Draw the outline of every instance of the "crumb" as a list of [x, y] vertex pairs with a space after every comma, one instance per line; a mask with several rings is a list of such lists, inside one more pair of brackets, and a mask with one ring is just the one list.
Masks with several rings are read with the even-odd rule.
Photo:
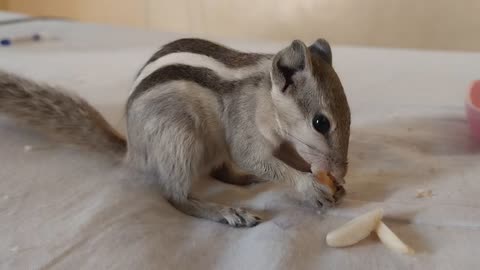
[[418, 190], [417, 191], [416, 198], [431, 198], [433, 195], [432, 190], [428, 190], [420, 189]]
[[13, 246], [15, 247], [11, 247], [10, 250], [12, 252], [17, 252], [19, 248], [18, 246]]
[[53, 148], [53, 146], [49, 145], [42, 145], [36, 146], [28, 145], [24, 145], [24, 152], [28, 152], [42, 150], [48, 150]]

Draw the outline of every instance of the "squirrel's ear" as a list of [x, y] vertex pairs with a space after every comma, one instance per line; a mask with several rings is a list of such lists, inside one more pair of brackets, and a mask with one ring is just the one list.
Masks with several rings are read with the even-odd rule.
[[332, 54], [330, 44], [324, 39], [317, 39], [313, 44], [309, 46], [309, 50], [312, 55], [317, 55], [321, 57], [324, 61], [331, 65], [332, 63]]
[[274, 57], [272, 65], [272, 79], [275, 84], [279, 86], [282, 92], [286, 91], [286, 90], [290, 85], [294, 84], [294, 76], [298, 73], [302, 71], [310, 69], [311, 64], [310, 62], [308, 49], [304, 43], [298, 40], [294, 40], [288, 47], [282, 50], [278, 53]]

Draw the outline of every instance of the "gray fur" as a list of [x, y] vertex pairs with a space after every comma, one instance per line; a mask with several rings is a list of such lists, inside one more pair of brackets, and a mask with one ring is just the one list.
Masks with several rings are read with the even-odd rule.
[[47, 85], [38, 84], [8, 73], [0, 71], [0, 112], [15, 118], [25, 125], [47, 134], [57, 140], [87, 147], [104, 152], [117, 154], [124, 154], [126, 151], [126, 142], [124, 138], [111, 127], [99, 112], [82, 99], [73, 95], [69, 95], [60, 89], [56, 89]]
[[[286, 183], [292, 186], [311, 204], [322, 209], [330, 208], [339, 197], [332, 194], [329, 188], [320, 184], [310, 170], [322, 169], [331, 171], [341, 185], [346, 172], [350, 116], [347, 101], [339, 80], [331, 65], [317, 54], [313, 53], [300, 41], [296, 41], [274, 56], [238, 52], [208, 41], [196, 39], [183, 39], [167, 44], [148, 61], [150, 62], [172, 52], [188, 52], [207, 55], [229, 67], [256, 67], [255, 72], [240, 80], [227, 80], [215, 71], [205, 68], [174, 64], [160, 68], [140, 81], [127, 103], [127, 123], [128, 151], [125, 159], [128, 164], [157, 179], [165, 197], [173, 206], [187, 214], [229, 224], [233, 226], [255, 226], [260, 219], [246, 210], [202, 201], [190, 194], [192, 183], [213, 176], [225, 182], [241, 185], [263, 181], [274, 181]], [[81, 130], [87, 127], [91, 135], [109, 140], [105, 145], [116, 147], [118, 140], [112, 128], [105, 126], [93, 109], [84, 102], [77, 100], [70, 102], [71, 98], [53, 89], [41, 87], [10, 76], [0, 75], [0, 90], [7, 89], [7, 95], [0, 93], [0, 107], [9, 104], [2, 112], [26, 120], [37, 119], [28, 123], [38, 126], [41, 119], [50, 119], [50, 113], [34, 116], [45, 106], [37, 106], [38, 102], [48, 103], [49, 110], [63, 112], [51, 118], [59, 125], [48, 124], [42, 128], [62, 129], [67, 124]], [[326, 136], [317, 133], [311, 126], [311, 118], [316, 113], [326, 113], [335, 128]], [[83, 140], [71, 132], [58, 133], [74, 141], [95, 141], [92, 137]], [[27, 94], [38, 89], [47, 89], [31, 98]], [[289, 156], [281, 149], [291, 153], [293, 158], [281, 158]], [[33, 89], [25, 92], [23, 84]], [[56, 102], [49, 101], [58, 97], [62, 101]], [[80, 115], [91, 119], [79, 120]]]

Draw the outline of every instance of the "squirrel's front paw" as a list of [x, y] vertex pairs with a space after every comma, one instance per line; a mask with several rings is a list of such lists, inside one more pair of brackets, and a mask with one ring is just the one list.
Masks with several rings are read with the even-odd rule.
[[330, 193], [330, 191], [320, 190], [318, 190], [314, 196], [310, 196], [312, 197], [308, 200], [312, 206], [321, 210], [326, 210], [334, 206], [336, 201], [333, 194]]
[[335, 195], [329, 187], [318, 183], [314, 181], [312, 181], [308, 189], [304, 190], [303, 189], [303, 193], [307, 202], [312, 206], [316, 208], [321, 210], [325, 210], [330, 208], [334, 206], [337, 200]]
[[346, 192], [346, 191], [344, 187], [342, 186], [337, 186], [337, 189], [333, 197], [334, 197], [335, 201], [335, 203], [338, 203], [344, 196], [345, 198]]

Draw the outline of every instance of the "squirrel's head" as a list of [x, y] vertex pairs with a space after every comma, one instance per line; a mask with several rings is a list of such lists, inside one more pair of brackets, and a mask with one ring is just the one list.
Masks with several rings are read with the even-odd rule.
[[350, 111], [343, 87], [332, 65], [332, 55], [329, 43], [323, 39], [319, 39], [308, 48], [302, 41], [294, 40], [291, 45], [277, 53], [273, 58], [271, 74], [272, 86], [272, 95], [276, 118], [281, 137], [292, 145], [298, 153], [311, 167], [312, 172], [327, 171], [337, 179], [337, 184], [343, 184], [348, 164], [347, 157], [350, 132]]

